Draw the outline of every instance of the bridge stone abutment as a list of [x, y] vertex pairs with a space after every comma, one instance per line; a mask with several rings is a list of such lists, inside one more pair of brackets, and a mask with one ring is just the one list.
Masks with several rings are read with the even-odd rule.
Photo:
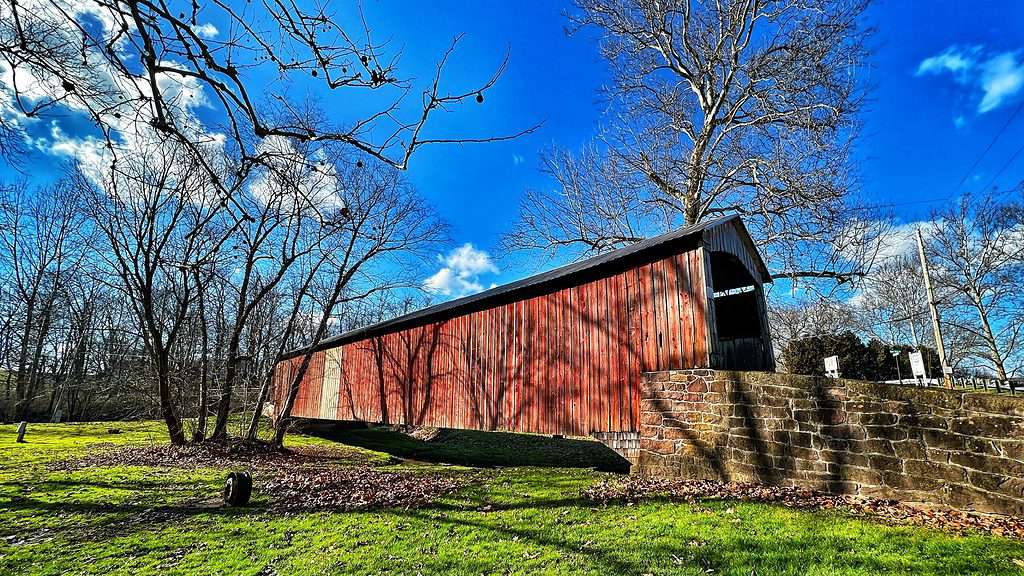
[[1004, 514], [1024, 515], [1024, 398], [999, 396], [990, 393], [947, 390], [761, 372], [735, 372], [699, 369], [646, 373], [642, 383], [639, 440], [633, 473], [675, 478], [744, 481], [809, 488], [831, 493], [860, 495]]

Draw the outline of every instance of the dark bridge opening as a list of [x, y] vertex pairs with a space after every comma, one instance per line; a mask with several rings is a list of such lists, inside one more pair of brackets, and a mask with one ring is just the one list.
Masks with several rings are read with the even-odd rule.
[[712, 251], [710, 255], [715, 319], [716, 351], [717, 361], [713, 362], [718, 368], [733, 370], [771, 370], [773, 366], [767, 324], [766, 308], [761, 284], [756, 280], [743, 262], [730, 252]]

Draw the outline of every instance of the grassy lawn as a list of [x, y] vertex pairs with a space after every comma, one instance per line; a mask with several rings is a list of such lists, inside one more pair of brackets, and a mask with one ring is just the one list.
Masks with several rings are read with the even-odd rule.
[[232, 575], [399, 574], [723, 574], [740, 576], [786, 574], [1024, 574], [1024, 543], [995, 537], [953, 535], [912, 527], [891, 527], [834, 513], [802, 512], [774, 505], [709, 500], [692, 504], [651, 501], [639, 504], [599, 507], [579, 495], [584, 488], [611, 475], [581, 466], [607, 467], [614, 461], [591, 443], [449, 431], [427, 443], [381, 429], [337, 432], [329, 438], [290, 436], [289, 445], [348, 445], [355, 461], [409, 473], [438, 471], [466, 478], [466, 487], [423, 508], [344, 512], [281, 512], [270, 508], [266, 496], [256, 492], [252, 506], [244, 509], [223, 509], [217, 501], [224, 470], [131, 466], [54, 471], [49, 464], [81, 455], [103, 443], [157, 444], [165, 439], [159, 423], [119, 423], [122, 434], [107, 435], [108, 425], [32, 425], [25, 444], [15, 444], [13, 426], [0, 426], [0, 574], [228, 574]]

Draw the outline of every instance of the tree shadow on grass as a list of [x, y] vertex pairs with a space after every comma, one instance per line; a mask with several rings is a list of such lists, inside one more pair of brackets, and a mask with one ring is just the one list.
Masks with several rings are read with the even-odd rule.
[[603, 471], [624, 473], [629, 471], [630, 463], [620, 455], [596, 440], [557, 438], [539, 435], [452, 429], [442, 429], [431, 440], [422, 440], [388, 428], [356, 429], [337, 427], [307, 431], [317, 436], [350, 445], [387, 453], [397, 457], [420, 461], [487, 468], [520, 466], [541, 467], [591, 468]]
[[[360, 511], [384, 514], [404, 522], [414, 518], [438, 534], [454, 534], [449, 529], [469, 529], [475, 542], [481, 539], [511, 540], [555, 551], [566, 563], [578, 558], [604, 574], [634, 574], [663, 571], [726, 574], [797, 574], [824, 568], [861, 573], [941, 573], [947, 559], [964, 569], [967, 557], [957, 550], [963, 544], [956, 538], [926, 544], [933, 553], [944, 549], [949, 552], [919, 556], [914, 553], [923, 543], [909, 533], [896, 529], [863, 530], [844, 535], [845, 530], [819, 514], [801, 513], [794, 517], [786, 511], [780, 518], [767, 511], [767, 519], [742, 513], [734, 515], [714, 505], [708, 516], [667, 515], [618, 503], [601, 506], [579, 495], [560, 494], [537, 498], [512, 491], [506, 502], [488, 502], [491, 492], [475, 492], [456, 502], [445, 499], [415, 509], [377, 508]], [[215, 502], [153, 506], [144, 502], [116, 503], [49, 502], [38, 498], [20, 498], [4, 507], [32, 514], [79, 514], [92, 521], [66, 532], [47, 528], [71, 540], [98, 540], [145, 532], [154, 533], [177, 526], [183, 529], [202, 530], [200, 517], [234, 520], [256, 531], [271, 508], [262, 503], [246, 508], [230, 508]], [[689, 506], [654, 497], [644, 505]], [[906, 554], [877, 554], [880, 547], [892, 552], [906, 548]], [[565, 521], [557, 508], [578, 514]], [[571, 527], [580, 520], [590, 527], [582, 531]], [[516, 512], [547, 512], [542, 515], [521, 517]], [[631, 527], [622, 524], [627, 508]], [[621, 537], [609, 535], [608, 530], [621, 530]]]
[[[834, 518], [830, 513], [783, 511], [781, 518], [770, 511], [776, 505], [764, 505], [767, 511], [753, 514], [732, 511], [737, 500], [712, 498], [686, 504], [657, 496], [644, 502], [661, 506], [694, 506], [712, 516], [694, 519], [688, 530], [685, 516], [665, 515], [644, 518], [644, 512], [626, 503], [612, 503], [596, 509], [594, 503], [582, 498], [558, 498], [516, 501], [475, 510], [440, 503], [413, 510], [391, 513], [404, 518], [414, 517], [442, 532], [449, 527], [465, 527], [500, 540], [510, 540], [555, 549], [561, 554], [585, 556], [603, 574], [674, 573], [755, 574], [804, 574], [814, 572], [870, 574], [1016, 574], [1016, 569], [1008, 562], [997, 568], [978, 556], [983, 547], [965, 549], [963, 538], [953, 537], [923, 540], [920, 536], [931, 531], [914, 528], [877, 526], [870, 520]], [[561, 517], [514, 523], [499, 513], [509, 511], [547, 510], [556, 508], [590, 509], [590, 513], [580, 524], [588, 527], [582, 531], [559, 525]], [[1020, 544], [997, 540], [984, 543], [985, 555], [994, 558], [1013, 557]], [[628, 510], [632, 528], [623, 528], [621, 515]], [[610, 513], [603, 535], [599, 514]], [[614, 525], [615, 535], [606, 533]]]

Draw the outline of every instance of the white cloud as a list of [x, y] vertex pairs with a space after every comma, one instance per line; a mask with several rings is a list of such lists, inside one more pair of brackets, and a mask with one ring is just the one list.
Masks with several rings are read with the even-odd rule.
[[207, 23], [196, 26], [194, 29], [195, 33], [200, 36], [204, 38], [213, 38], [217, 36], [219, 32], [217, 28], [212, 24]]
[[262, 203], [273, 203], [295, 213], [310, 211], [327, 218], [333, 211], [343, 208], [345, 203], [340, 194], [341, 186], [335, 166], [321, 158], [304, 156], [287, 138], [272, 136], [262, 140], [257, 147], [257, 153], [265, 157], [264, 166], [250, 186], [250, 193]]
[[995, 56], [983, 64], [980, 80], [984, 95], [979, 105], [979, 112], [986, 112], [997, 108], [1007, 99], [1018, 93], [1024, 85], [1024, 61], [1017, 62], [1017, 53], [1008, 52]]
[[449, 268], [443, 268], [425, 280], [424, 288], [431, 293], [447, 296], [453, 296], [457, 297], [482, 291], [483, 287], [480, 283], [459, 276], [456, 272]]
[[[915, 76], [950, 74], [957, 83], [970, 87], [981, 95], [976, 109], [979, 114], [997, 109], [1024, 89], [1024, 60], [1019, 59], [1020, 51], [993, 52], [985, 50], [984, 46], [962, 47], [954, 46], [947, 47], [943, 52], [922, 60], [916, 71]], [[962, 117], [958, 117], [954, 122], [959, 128], [964, 124]]]
[[[64, 76], [34, 76], [30, 68], [22, 67], [15, 73], [6, 62], [0, 61], [0, 117], [20, 130], [26, 141], [42, 152], [77, 161], [87, 176], [100, 186], [113, 158], [145, 155], [160, 147], [167, 139], [150, 124], [154, 114], [151, 103], [153, 92], [147, 78], [124, 73], [92, 44], [97, 39], [113, 43], [114, 50], [124, 49], [127, 35], [116, 35], [121, 25], [111, 10], [92, 2], [25, 0], [19, 4], [23, 18], [30, 18], [33, 26], [53, 30], [48, 42], [62, 45], [70, 52], [81, 55], [86, 60], [81, 73]], [[208, 131], [195, 113], [198, 108], [210, 105], [200, 80], [190, 76], [161, 73], [155, 78], [169, 118], [201, 148], [213, 164], [221, 158], [225, 138], [223, 134]], [[91, 120], [94, 114], [102, 114], [104, 126], [110, 129], [110, 147], [98, 133], [86, 134], [64, 130], [68, 116]], [[18, 108], [17, 97], [26, 108], [59, 99], [60, 112], [48, 126], [41, 124], [41, 118], [26, 118]], [[99, 21], [102, 32], [95, 38], [84, 38], [68, 18], [74, 18], [74, 24], [83, 25], [88, 21]], [[0, 20], [11, 17], [9, 5], [0, 4]], [[180, 63], [166, 60], [159, 63], [174, 68], [181, 67]], [[196, 201], [204, 201], [204, 191], [195, 191]], [[66, 82], [78, 88], [69, 93]]]
[[[452, 250], [446, 256], [437, 258], [443, 267], [424, 281], [424, 288], [431, 293], [446, 296], [458, 297], [482, 291], [485, 287], [480, 282], [479, 276], [486, 274], [498, 274], [499, 270], [486, 251], [476, 249], [470, 242]], [[494, 288], [493, 282], [490, 286]]]
[[954, 126], [959, 129], [963, 128], [966, 124], [966, 118], [962, 115], [957, 115], [953, 120]]
[[462, 246], [450, 252], [448, 256], [444, 259], [444, 263], [448, 266], [460, 272], [476, 276], [483, 273], [499, 273], [498, 269], [491, 260], [489, 254], [485, 251], [475, 249], [471, 243], [467, 243]]
[[981, 47], [962, 48], [957, 46], [951, 46], [939, 54], [925, 59], [919, 64], [916, 75], [933, 74], [939, 74], [945, 72], [949, 72], [955, 75], [961, 74], [973, 68], [976, 63], [976, 56]]
[[909, 222], [894, 227], [885, 234], [878, 238], [877, 251], [877, 261], [884, 261], [889, 259], [917, 255], [917, 250], [916, 230], [921, 226], [923, 234], [927, 235], [927, 229], [931, 226], [931, 222]]

